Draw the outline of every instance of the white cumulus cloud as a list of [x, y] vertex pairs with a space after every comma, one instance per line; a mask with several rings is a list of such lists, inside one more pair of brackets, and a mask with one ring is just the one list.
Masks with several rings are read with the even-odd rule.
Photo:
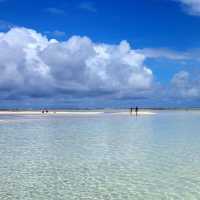
[[128, 42], [124, 41], [117, 45], [113, 45], [93, 42], [89, 37], [73, 36], [66, 41], [61, 42], [54, 39], [49, 40], [43, 35], [31, 29], [18, 27], [12, 28], [7, 32], [0, 32], [0, 70], [1, 74], [0, 83], [1, 98], [16, 98], [20, 95], [31, 97], [42, 97], [50, 95], [68, 95], [76, 97], [85, 96], [111, 95], [114, 97], [126, 95], [127, 93], [134, 96], [137, 93], [152, 90], [153, 74], [151, 70], [144, 65], [145, 57], [144, 55], [131, 48]]

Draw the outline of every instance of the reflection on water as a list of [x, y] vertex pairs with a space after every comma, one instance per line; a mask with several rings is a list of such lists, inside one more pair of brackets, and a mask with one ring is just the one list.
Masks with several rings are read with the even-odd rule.
[[200, 156], [199, 152], [200, 146], [199, 122], [200, 114], [189, 112], [170, 112], [168, 113], [161, 113], [157, 115], [136, 117], [103, 115], [99, 116], [81, 117], [76, 116], [72, 117], [67, 116], [31, 117], [20, 116], [20, 117], [8, 116], [3, 118], [13, 123], [0, 123], [0, 199], [4, 200], [23, 199], [45, 200], [98, 199], [120, 200], [129, 199], [200, 199]]

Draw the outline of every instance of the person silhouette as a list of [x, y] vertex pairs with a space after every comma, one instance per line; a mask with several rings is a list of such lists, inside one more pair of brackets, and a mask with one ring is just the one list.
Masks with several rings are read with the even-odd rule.
[[131, 116], [132, 115], [133, 109], [131, 106], [130, 111]]
[[138, 116], [138, 110], [139, 110], [137, 106], [136, 105], [135, 112], [136, 116]]

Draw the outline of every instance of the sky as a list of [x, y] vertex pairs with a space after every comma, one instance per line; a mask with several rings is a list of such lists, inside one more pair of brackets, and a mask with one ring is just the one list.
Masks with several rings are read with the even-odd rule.
[[107, 1], [103, 0], [28, 0], [0, 0], [0, 108], [112, 108], [122, 108], [134, 106], [147, 107], [200, 107], [200, 0], [129, 0], [117, 1], [111, 0]]

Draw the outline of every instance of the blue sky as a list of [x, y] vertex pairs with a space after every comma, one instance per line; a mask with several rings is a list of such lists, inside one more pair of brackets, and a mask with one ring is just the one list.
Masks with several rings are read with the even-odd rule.
[[150, 47], [166, 47], [181, 50], [198, 47], [200, 46], [199, 35], [200, 31], [199, 24], [200, 18], [196, 16], [187, 15], [183, 10], [181, 4], [172, 0], [146, 0], [138, 1], [134, 0], [116, 1], [106, 1], [102, 0], [90, 1], [64, 0], [52, 1], [47, 1], [31, 0], [27, 1], [7, 0], [1, 1], [0, 12], [1, 19], [16, 25], [31, 28], [41, 32], [58, 30], [66, 33], [66, 36], [76, 35], [87, 36], [98, 42], [117, 43], [124, 39], [128, 40], [133, 45], [139, 48]]
[[82, 0], [46, 0], [42, 1], [36, 0], [22, 1], [12, 0], [0, 0], [0, 51], [4, 52], [0, 57], [0, 68], [2, 76], [0, 83], [0, 99], [2, 107], [41, 107], [46, 105], [52, 107], [127, 107], [136, 105], [148, 107], [189, 106], [200, 106], [200, 62], [199, 58], [200, 52], [200, 0], [132, 0], [116, 1], [92, 0], [88, 1]]

